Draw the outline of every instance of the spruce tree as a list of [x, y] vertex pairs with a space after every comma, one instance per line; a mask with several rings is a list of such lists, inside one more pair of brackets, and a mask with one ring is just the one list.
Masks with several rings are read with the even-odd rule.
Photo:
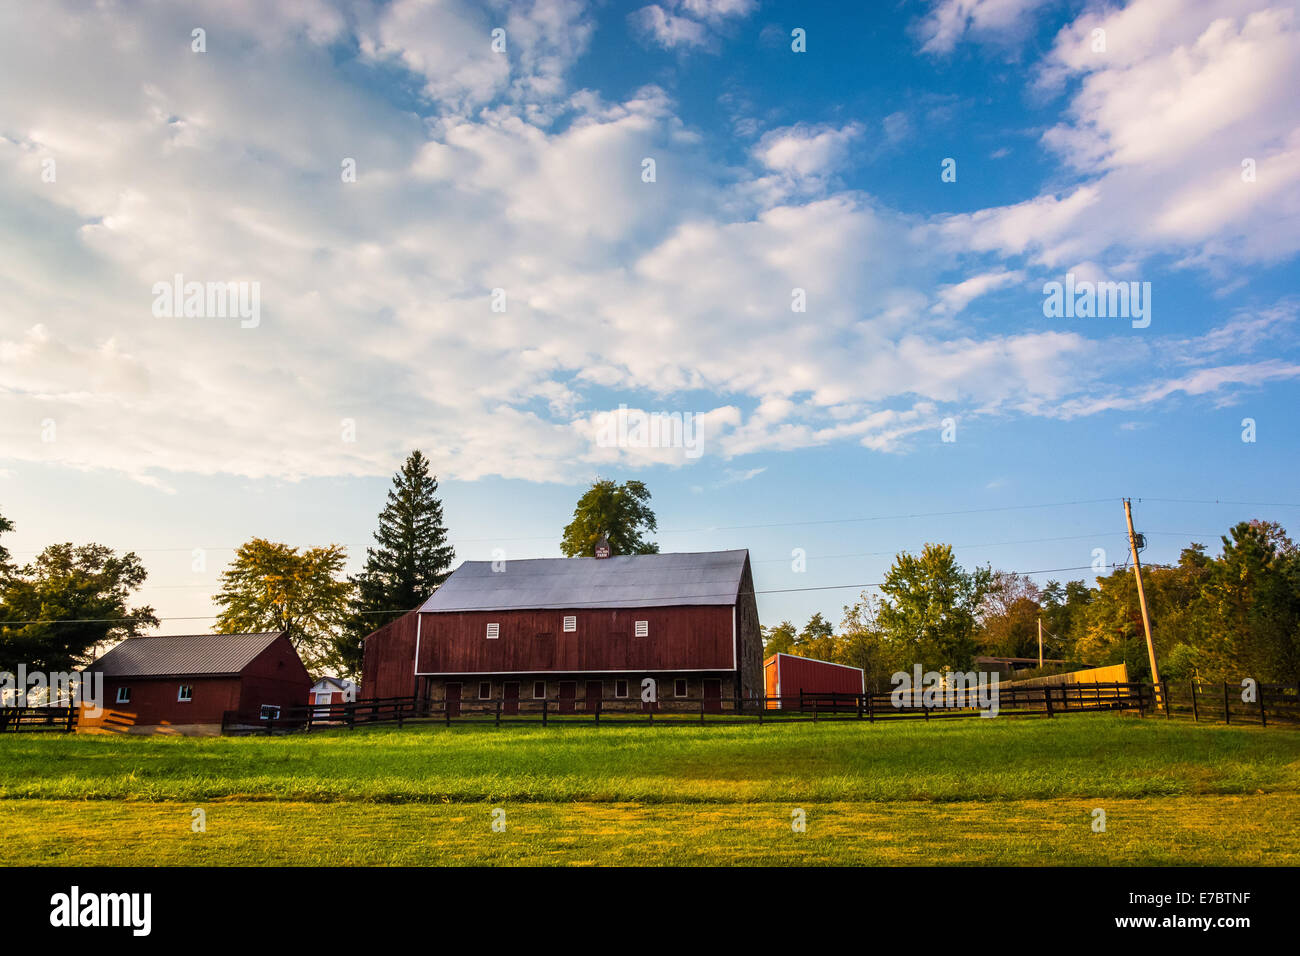
[[368, 548], [364, 570], [352, 580], [356, 586], [350, 623], [339, 647], [339, 663], [346, 672], [359, 673], [362, 662], [364, 637], [424, 602], [449, 575], [455, 551], [448, 543], [436, 476], [429, 476], [429, 461], [418, 449], [411, 454], [394, 478], [374, 536], [377, 547]]

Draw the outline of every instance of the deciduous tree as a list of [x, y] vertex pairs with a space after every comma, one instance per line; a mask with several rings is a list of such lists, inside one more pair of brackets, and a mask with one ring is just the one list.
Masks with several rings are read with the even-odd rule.
[[129, 552], [120, 556], [104, 545], [60, 543], [46, 548], [32, 563], [4, 572], [0, 594], [0, 670], [14, 670], [19, 663], [44, 671], [66, 671], [88, 663], [97, 645], [109, 645], [139, 634], [158, 623], [150, 606], [129, 607], [130, 598], [148, 576], [138, 556]]
[[950, 545], [926, 544], [918, 556], [905, 552], [898, 555], [880, 588], [884, 598], [877, 617], [880, 625], [891, 640], [906, 650], [909, 664], [921, 664], [924, 670], [970, 670], [976, 650], [977, 611], [990, 585], [991, 571], [984, 567], [968, 573], [957, 564]]
[[659, 553], [658, 545], [646, 539], [646, 534], [657, 530], [657, 519], [649, 504], [652, 495], [641, 481], [631, 479], [619, 485], [611, 480], [597, 480], [580, 498], [575, 508], [572, 521], [564, 528], [561, 549], [565, 557], [594, 556], [596, 544], [602, 536], [607, 538], [613, 554], [619, 555]]
[[351, 584], [339, 576], [346, 560], [346, 551], [340, 544], [303, 550], [256, 537], [240, 547], [229, 567], [221, 575], [222, 589], [212, 600], [222, 609], [216, 623], [219, 633], [285, 631], [310, 670], [338, 664], [334, 656], [339, 631], [347, 616]]

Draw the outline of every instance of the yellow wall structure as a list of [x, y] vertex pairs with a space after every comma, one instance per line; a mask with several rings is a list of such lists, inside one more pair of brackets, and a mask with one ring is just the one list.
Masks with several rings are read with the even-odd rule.
[[1127, 664], [1122, 663], [1060, 674], [1007, 682], [1002, 682], [1004, 686], [1035, 686], [1065, 684], [1129, 683]]

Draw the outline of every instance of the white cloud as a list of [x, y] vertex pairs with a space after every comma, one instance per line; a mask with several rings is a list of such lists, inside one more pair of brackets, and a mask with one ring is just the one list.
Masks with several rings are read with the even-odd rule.
[[994, 291], [1024, 281], [1024, 272], [1000, 269], [979, 274], [955, 284], [942, 287], [938, 293], [938, 300], [931, 310], [937, 314], [954, 314], [962, 311], [973, 300]]
[[[455, 0], [431, 3], [426, 0], [398, 0], [378, 10], [359, 34], [358, 45], [364, 55], [380, 61], [391, 58], [422, 78], [424, 95], [445, 109], [466, 113], [505, 93], [540, 110], [539, 101], [558, 96], [563, 90], [562, 75], [585, 49], [594, 27], [578, 0], [534, 0], [530, 3], [492, 4], [486, 11], [482, 5]], [[503, 30], [504, 51], [493, 50], [493, 30]]]
[[798, 177], [822, 177], [834, 171], [846, 162], [851, 145], [864, 134], [861, 124], [851, 123], [841, 127], [800, 125], [774, 130], [764, 135], [754, 149], [755, 155], [768, 169]]
[[1030, 18], [1037, 8], [1044, 6], [1047, 0], [934, 0], [931, 10], [918, 26], [924, 52], [943, 54], [951, 52], [961, 40], [968, 36], [983, 41], [1019, 36], [1028, 31]]
[[[573, 481], [610, 462], [681, 465], [684, 457], [596, 447], [590, 439], [593, 414], [618, 404], [706, 414], [709, 458], [846, 441], [897, 452], [951, 411], [1083, 414], [1092, 392], [1107, 393], [1121, 351], [1072, 329], [1005, 323], [997, 334], [959, 324], [961, 309], [978, 295], [1019, 283], [1023, 269], [991, 261], [985, 250], [1089, 261], [1093, 235], [1076, 231], [1109, 199], [1108, 171], [1072, 195], [932, 222], [895, 213], [865, 194], [834, 189], [862, 130], [856, 125], [783, 127], [760, 139], [750, 170], [722, 168], [656, 85], [617, 101], [565, 87], [566, 67], [586, 44], [587, 16], [573, 3], [539, 3], [480, 12], [453, 7], [292, 5], [261, 24], [248, 5], [203, 7], [210, 52], [193, 55], [185, 41], [194, 14], [162, 8], [141, 19], [80, 7], [0, 11], [0, 55], [15, 82], [0, 86], [0, 251], [0, 456], [114, 470], [156, 483], [168, 472], [254, 476], [385, 475], [412, 445], [426, 449], [443, 477], [503, 476]], [[195, 281], [259, 281], [263, 321], [253, 330], [223, 319], [155, 319], [150, 289], [178, 272]], [[1290, 367], [1231, 357], [1219, 345], [1177, 339], [1169, 391], [1122, 395], [1136, 405], [1283, 377]], [[492, 66], [487, 30], [506, 16], [509, 69]], [[431, 100], [424, 114], [380, 92], [382, 77]], [[736, 9], [684, 3], [674, 10], [708, 24]], [[364, 53], [343, 68], [333, 58], [350, 30]], [[657, 183], [641, 181], [643, 157], [657, 158]], [[340, 181], [343, 158], [357, 160], [357, 183]], [[57, 182], [41, 182], [42, 159], [57, 160]], [[805, 290], [807, 312], [792, 312], [792, 289]], [[493, 289], [505, 290], [505, 312], [491, 310]], [[1195, 378], [1205, 364], [1238, 371]], [[56, 440], [41, 441], [44, 420], [56, 422]]]
[[[1066, 120], [1047, 130], [1042, 142], [1083, 180], [1013, 205], [952, 217], [944, 224], [947, 235], [957, 246], [1030, 256], [1054, 267], [1114, 250], [1179, 253], [1188, 263], [1274, 262], [1300, 251], [1300, 121], [1294, 109], [1294, 90], [1300, 87], [1300, 18], [1293, 6], [1265, 8], [1242, 0], [1137, 0], [1123, 9], [1086, 14], [1060, 33], [1040, 77], [1048, 89], [1071, 79], [1079, 84], [1069, 103]], [[1105, 30], [1106, 52], [1093, 52], [1092, 33]], [[1256, 181], [1243, 181], [1244, 159], [1255, 161]]]
[[710, 49], [716, 45], [719, 31], [725, 28], [725, 20], [748, 16], [757, 6], [756, 0], [667, 0], [663, 3], [645, 6], [628, 15], [630, 24], [645, 37], [664, 49]]

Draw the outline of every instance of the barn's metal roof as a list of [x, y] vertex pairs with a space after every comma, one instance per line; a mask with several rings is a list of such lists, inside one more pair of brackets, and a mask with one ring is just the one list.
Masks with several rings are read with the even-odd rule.
[[238, 674], [273, 642], [282, 632], [239, 634], [210, 634], [175, 636], [140, 636], [126, 639], [88, 666], [87, 671], [101, 671], [105, 677], [132, 677], [213, 676]]
[[607, 558], [556, 558], [501, 561], [469, 561], [462, 563], [421, 607], [421, 612], [450, 612], [539, 608], [560, 609], [735, 605], [748, 550], [615, 556]]

